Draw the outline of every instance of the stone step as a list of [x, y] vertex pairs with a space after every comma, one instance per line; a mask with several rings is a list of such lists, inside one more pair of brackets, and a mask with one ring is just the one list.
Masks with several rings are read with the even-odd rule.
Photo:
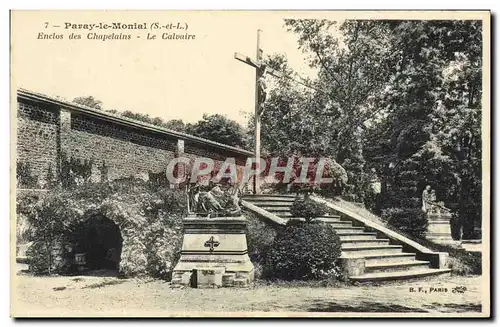
[[244, 287], [242, 288], [250, 287], [249, 281], [245, 278], [235, 278], [233, 282], [233, 286], [238, 287]]
[[429, 268], [430, 262], [426, 261], [412, 260], [406, 260], [408, 261], [403, 261], [387, 263], [370, 263], [365, 265], [365, 272], [368, 273], [380, 272], [397, 271], [405, 271], [425, 268]]
[[256, 201], [246, 200], [246, 201], [259, 206], [260, 207], [264, 208], [267, 207], [279, 207], [281, 206], [286, 207], [288, 208], [292, 206], [293, 202], [287, 201]]
[[364, 227], [360, 227], [349, 226], [345, 227], [334, 227], [334, 228], [337, 233], [354, 232], [364, 232]]
[[326, 223], [330, 223], [339, 222], [341, 221], [340, 216], [333, 216], [329, 217], [322, 217], [316, 218], [317, 221], [321, 221]]
[[180, 277], [174, 277], [176, 278], [172, 278], [171, 281], [171, 285], [181, 285], [182, 281], [182, 278]]
[[[289, 212], [281, 211], [272, 212], [272, 213], [284, 219], [293, 218], [298, 218], [300, 217], [295, 217]], [[316, 217], [317, 218], [340, 218], [340, 216], [336, 215], [325, 215]]]
[[[288, 219], [289, 218], [294, 218], [294, 216], [295, 215], [293, 215], [288, 211], [277, 211], [272, 213], [282, 218]], [[295, 217], [295, 218], [299, 218], [300, 217]]]
[[352, 227], [352, 222], [348, 221], [322, 221], [334, 227], [334, 229], [342, 227]]
[[401, 271], [385, 272], [381, 272], [369, 273], [358, 276], [354, 276], [350, 277], [350, 281], [365, 282], [389, 281], [391, 280], [403, 280], [443, 274], [449, 274], [451, 271], [451, 269], [437, 269], [424, 268], [416, 270]]
[[227, 273], [227, 272], [222, 275], [222, 286], [226, 287], [230, 287], [234, 285], [234, 281], [236, 278], [236, 273]]
[[279, 217], [287, 221], [291, 220], [304, 221], [305, 221], [305, 218], [295, 217]]
[[341, 238], [342, 245], [347, 245], [354, 246], [358, 245], [363, 246], [384, 245], [389, 245], [389, 239], [381, 239], [355, 238], [353, 239], [348, 239], [342, 240]]
[[384, 245], [364, 246], [354, 245], [352, 246], [348, 245], [346, 246], [342, 246], [342, 250], [346, 255], [353, 256], [360, 256], [376, 254], [379, 254], [386, 255], [384, 254], [402, 253], [402, 246], [398, 245]]
[[361, 231], [351, 232], [341, 231], [337, 231], [337, 235], [340, 237], [341, 241], [347, 240], [358, 239], [368, 239], [373, 240], [377, 238], [377, 233], [375, 232], [367, 232]]
[[273, 202], [277, 201], [289, 203], [293, 203], [295, 201], [295, 197], [291, 197], [271, 196], [251, 196], [249, 197], [243, 197], [242, 199], [253, 203], [271, 201]]
[[272, 212], [290, 212], [290, 210], [291, 206], [282, 206], [284, 205], [276, 206], [263, 206], [259, 204], [258, 205], [259, 207], [267, 211]]
[[351, 252], [347, 254], [342, 253], [347, 257], [361, 257], [365, 258], [366, 265], [375, 264], [379, 264], [395, 262], [414, 260], [416, 256], [415, 253], [395, 252], [397, 253], [377, 253], [361, 255], [357, 255], [356, 253]]

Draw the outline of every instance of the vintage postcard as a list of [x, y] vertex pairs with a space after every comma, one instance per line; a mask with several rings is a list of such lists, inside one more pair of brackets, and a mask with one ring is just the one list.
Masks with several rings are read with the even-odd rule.
[[11, 19], [11, 317], [25, 317], [490, 317], [490, 11], [46, 11], [12, 10]]

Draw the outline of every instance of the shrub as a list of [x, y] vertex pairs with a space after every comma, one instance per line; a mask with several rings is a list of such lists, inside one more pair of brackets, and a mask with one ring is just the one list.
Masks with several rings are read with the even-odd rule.
[[297, 198], [292, 205], [290, 209], [291, 212], [294, 217], [300, 217], [305, 218], [307, 222], [311, 222], [315, 218], [323, 215], [327, 212], [327, 208], [325, 204], [319, 203], [307, 198], [305, 199]]
[[454, 257], [450, 256], [448, 260], [448, 268], [452, 269], [452, 274], [459, 275], [480, 275], [482, 270], [481, 264], [481, 256], [477, 254], [479, 253], [475, 253], [468, 258], [466, 257]]
[[26, 253], [29, 258], [29, 270], [36, 274], [49, 274], [53, 273], [60, 274], [69, 273], [71, 268], [71, 260], [69, 251], [65, 246], [67, 240], [64, 235], [53, 237], [55, 238], [49, 242], [43, 241], [34, 241], [29, 247]]
[[277, 233], [274, 227], [270, 225], [263, 222], [253, 214], [245, 211], [245, 215], [247, 218], [247, 232], [246, 234], [248, 251], [250, 259], [254, 264], [258, 264], [262, 262], [272, 245]]
[[35, 192], [19, 192], [16, 197], [16, 242], [17, 244], [29, 242], [32, 229], [29, 222], [28, 217], [32, 212], [36, 204], [40, 199], [40, 195]]
[[295, 280], [327, 279], [338, 275], [338, 269], [336, 262], [341, 254], [341, 241], [332, 226], [322, 223], [291, 222], [278, 232], [278, 233], [264, 261], [263, 268], [263, 277], [270, 279]]
[[422, 240], [417, 240], [419, 243], [429, 248], [434, 251], [439, 252], [445, 252], [449, 253], [448, 263], [448, 267], [451, 269], [453, 274], [462, 275], [482, 275], [482, 252], [469, 252], [462, 248], [456, 248], [455, 246], [449, 245], [439, 244], [429, 240], [421, 239]]
[[467, 269], [464, 271], [457, 270], [452, 268], [452, 272], [456, 274], [463, 274], [482, 275], [482, 253], [478, 252], [468, 252], [464, 250], [463, 251], [457, 250], [457, 253], [450, 253], [450, 255], [458, 259]]
[[397, 229], [403, 233], [411, 237], [419, 239], [424, 238], [427, 230], [428, 221], [424, 214], [420, 209], [406, 208], [391, 208], [382, 210], [382, 218], [388, 225], [393, 227]]

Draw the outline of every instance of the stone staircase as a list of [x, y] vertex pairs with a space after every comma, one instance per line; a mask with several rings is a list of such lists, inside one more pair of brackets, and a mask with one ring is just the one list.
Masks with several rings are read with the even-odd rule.
[[[331, 225], [336, 231], [342, 243], [342, 254], [341, 259], [345, 262], [350, 261], [349, 266], [355, 266], [348, 275], [351, 280], [360, 282], [408, 279], [449, 273], [450, 269], [444, 269], [440, 259], [436, 259], [434, 253], [428, 249], [412, 246], [412, 241], [406, 243], [403, 236], [394, 238], [387, 235], [394, 236], [393, 233], [383, 232], [383, 227], [378, 230], [366, 225], [358, 219], [345, 214], [339, 215], [331, 214], [315, 218]], [[295, 195], [244, 195], [242, 203], [244, 208], [268, 219], [275, 224], [284, 224], [291, 219], [304, 219], [300, 217], [293, 217], [290, 208], [295, 199]], [[267, 214], [254, 208], [256, 207], [267, 212]]]

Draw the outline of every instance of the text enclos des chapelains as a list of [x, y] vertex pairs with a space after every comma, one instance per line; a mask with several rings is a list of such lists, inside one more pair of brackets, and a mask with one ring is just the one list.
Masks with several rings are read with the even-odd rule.
[[131, 22], [111, 22], [81, 23], [69, 22], [57, 23], [45, 22], [42, 31], [37, 33], [37, 39], [42, 40], [61, 40], [65, 39], [76, 40], [81, 40], [85, 39], [90, 40], [105, 41], [138, 39], [151, 40], [169, 40], [173, 41], [177, 40], [181, 41], [196, 40], [196, 34], [188, 33], [189, 24], [185, 22], [169, 22], [165, 23], [157, 22]]

